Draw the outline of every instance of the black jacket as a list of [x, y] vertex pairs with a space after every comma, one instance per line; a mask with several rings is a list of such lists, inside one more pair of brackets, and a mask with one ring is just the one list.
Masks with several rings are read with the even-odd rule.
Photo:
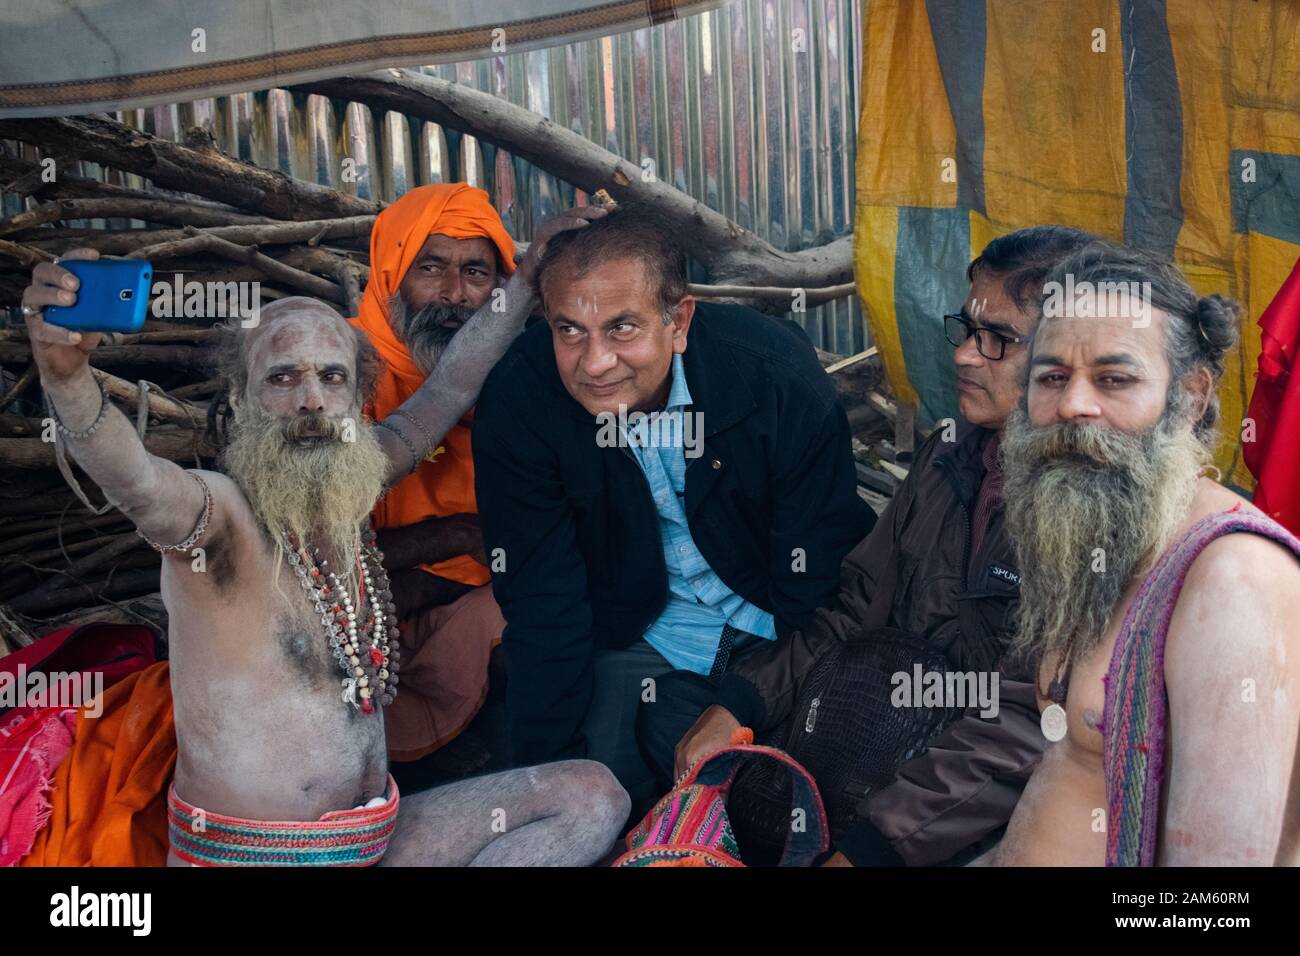
[[[667, 603], [667, 580], [657, 515], [646, 478], [628, 448], [598, 446], [597, 423], [565, 390], [556, 369], [550, 326], [540, 323], [524, 332], [489, 375], [477, 405], [473, 440], [477, 501], [496, 597], [507, 623], [503, 638], [508, 666], [507, 702], [515, 763], [529, 764], [586, 753], [580, 729], [592, 695], [593, 654], [597, 649], [624, 647], [639, 639]], [[874, 524], [875, 516], [858, 496], [847, 419], [807, 337], [797, 325], [743, 307], [700, 303], [697, 307], [682, 360], [695, 411], [703, 414], [704, 451], [686, 469], [685, 505], [692, 538], [709, 565], [737, 595], [774, 615], [779, 635], [807, 625], [815, 609], [834, 598], [841, 560]]]
[[1019, 594], [1019, 569], [999, 505], [993, 509], [978, 555], [970, 555], [971, 512], [985, 473], [981, 453], [992, 432], [964, 425], [954, 441], [944, 442], [941, 428], [919, 450], [912, 469], [871, 534], [846, 557], [835, 606], [819, 611], [808, 628], [744, 657], [723, 681], [717, 701], [758, 732], [778, 725], [794, 709], [799, 685], [823, 653], [858, 628], [888, 627], [903, 629], [944, 650], [952, 669], [963, 671], [999, 670], [999, 715], [985, 719], [973, 708], [931, 740], [927, 752], [903, 764], [894, 784], [869, 794], [857, 810], [860, 821], [836, 846], [855, 864], [931, 865], [948, 861], [1006, 824], [1045, 746], [1029, 664], [1005, 658]]

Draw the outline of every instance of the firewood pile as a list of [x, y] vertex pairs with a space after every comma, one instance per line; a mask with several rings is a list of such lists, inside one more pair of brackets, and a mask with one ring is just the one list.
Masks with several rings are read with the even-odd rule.
[[[0, 220], [0, 307], [16, 307], [34, 266], [79, 245], [152, 263], [155, 292], [168, 285], [167, 296], [156, 296], [142, 332], [114, 336], [91, 354], [91, 365], [116, 405], [140, 428], [149, 451], [189, 467], [212, 467], [216, 453], [207, 437], [208, 410], [219, 387], [212, 364], [212, 349], [231, 313], [210, 314], [208, 300], [180, 305], [193, 284], [257, 283], [262, 305], [289, 295], [308, 295], [324, 300], [345, 316], [355, 315], [367, 279], [369, 231], [382, 204], [232, 158], [218, 150], [205, 130], [192, 130], [184, 144], [163, 140], [100, 116], [0, 121], [0, 192], [24, 196], [26, 209]], [[96, 621], [146, 623], [165, 635], [165, 615], [159, 596], [159, 559], [115, 509], [96, 516], [76, 497], [59, 472], [31, 352], [22, 322], [10, 320], [0, 332], [0, 657], [59, 627]], [[890, 400], [873, 350], [847, 358], [823, 353], [859, 440], [855, 442], [864, 497], [880, 508], [901, 476], [914, 438], [911, 414]], [[569, 155], [554, 164], [586, 195], [607, 184], [616, 200], [643, 187], [620, 172], [622, 161], [608, 153], [604, 183]], [[746, 291], [715, 261], [710, 273], [734, 285], [692, 287], [702, 298], [757, 300], [789, 301], [789, 287]], [[133, 189], [74, 174], [81, 161], [145, 177], [150, 188]], [[808, 288], [810, 303], [853, 293], [849, 282], [830, 288]], [[102, 505], [104, 496], [73, 463], [73, 473], [94, 504]], [[736, 254], [754, 261], [756, 238], [745, 233]], [[820, 259], [811, 283], [838, 275]], [[789, 282], [788, 275], [759, 276], [763, 284]], [[354, 98], [383, 96], [358, 86]], [[527, 156], [526, 143], [502, 141]], [[716, 236], [702, 236], [716, 255]]]

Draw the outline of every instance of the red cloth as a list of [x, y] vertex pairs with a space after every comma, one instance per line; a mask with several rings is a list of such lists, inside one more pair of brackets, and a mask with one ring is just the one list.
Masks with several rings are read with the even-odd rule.
[[1295, 534], [1300, 534], [1300, 375], [1293, 375], [1300, 338], [1300, 263], [1299, 259], [1291, 273], [1259, 320], [1261, 331], [1261, 350], [1258, 362], [1258, 375], [1248, 412], [1256, 427], [1255, 441], [1244, 443], [1243, 459], [1258, 482], [1252, 501], [1261, 510]]
[[16, 717], [0, 729], [0, 867], [12, 866], [31, 849], [38, 833], [48, 821], [51, 813], [49, 794], [54, 773], [71, 746], [78, 713], [76, 708], [50, 708], [40, 708], [34, 715]]
[[[93, 624], [61, 629], [16, 652], [0, 658], [0, 680], [13, 689], [15, 701], [21, 696], [23, 703], [6, 711], [0, 721], [0, 866], [12, 866], [28, 852], [53, 812], [50, 795], [55, 772], [73, 745], [80, 708], [71, 704], [86, 700], [96, 689], [108, 687], [155, 661], [153, 634], [146, 627], [109, 624]], [[40, 685], [33, 684], [29, 675], [39, 673], [46, 677]], [[25, 697], [28, 690], [37, 694], [32, 700]], [[87, 711], [96, 715], [97, 707]]]

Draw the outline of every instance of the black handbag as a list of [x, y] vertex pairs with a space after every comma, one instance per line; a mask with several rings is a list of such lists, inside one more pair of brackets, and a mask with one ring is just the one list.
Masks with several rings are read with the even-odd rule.
[[[822, 793], [833, 841], [851, 827], [857, 818], [857, 805], [872, 791], [892, 783], [902, 762], [923, 752], [931, 738], [964, 712], [962, 708], [894, 706], [896, 674], [905, 673], [911, 682], [919, 663], [922, 672], [946, 673], [950, 664], [942, 651], [897, 628], [879, 627], [860, 630], [833, 644], [820, 658], [798, 689], [796, 705], [788, 719], [757, 742], [782, 749], [811, 773]], [[778, 857], [792, 826], [792, 793], [789, 777], [763, 762], [744, 767], [736, 778], [728, 806], [737, 840], [747, 860], [763, 866]]]

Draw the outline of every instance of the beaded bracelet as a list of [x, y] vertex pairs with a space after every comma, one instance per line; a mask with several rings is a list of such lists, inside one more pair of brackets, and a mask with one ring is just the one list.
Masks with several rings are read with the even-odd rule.
[[399, 408], [394, 410], [389, 414], [392, 416], [399, 416], [415, 425], [421, 432], [430, 450], [434, 449], [436, 444], [426, 426], [415, 417]]
[[107, 389], [102, 379], [96, 378], [95, 381], [99, 388], [101, 397], [101, 404], [98, 415], [92, 424], [86, 429], [82, 431], [74, 431], [68, 428], [61, 420], [47, 393], [45, 396], [45, 404], [47, 409], [56, 425], [56, 429], [68, 439], [83, 440], [89, 438], [103, 423], [107, 415], [110, 403]]
[[137, 529], [137, 534], [152, 548], [158, 553], [179, 552], [186, 552], [202, 537], [208, 526], [213, 510], [213, 497], [207, 484], [198, 474], [192, 471], [185, 472], [199, 484], [204, 494], [204, 509], [192, 533], [183, 541], [174, 545], [160, 545]]
[[379, 421], [375, 423], [378, 427], [383, 427], [397, 436], [407, 449], [412, 459], [412, 463], [407, 473], [410, 474], [415, 472], [421, 463], [421, 460], [417, 453], [416, 448], [406, 435], [394, 426], [385, 421]]

